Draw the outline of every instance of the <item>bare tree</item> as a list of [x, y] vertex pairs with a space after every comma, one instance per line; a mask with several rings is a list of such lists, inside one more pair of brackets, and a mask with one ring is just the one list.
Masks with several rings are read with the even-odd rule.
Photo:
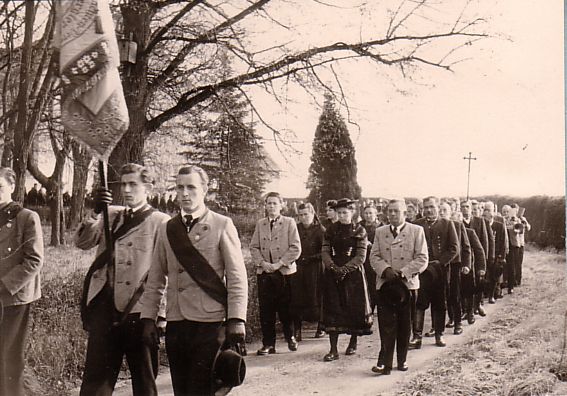
[[[258, 48], [248, 43], [245, 26], [251, 26], [257, 20], [275, 27], [285, 26], [270, 14], [273, 7], [293, 7], [299, 3], [293, 1], [279, 2], [272, 0], [223, 1], [129, 0], [119, 4], [124, 37], [133, 37], [138, 49], [135, 64], [127, 65], [123, 71], [123, 83], [130, 116], [130, 127], [110, 157], [110, 178], [116, 180], [116, 171], [123, 163], [140, 161], [146, 138], [169, 121], [200, 105], [209, 103], [214, 96], [228, 90], [239, 90], [248, 98], [246, 87], [258, 86], [275, 95], [274, 82], [295, 83], [307, 88], [313, 84], [326, 85], [320, 74], [325, 68], [339, 79], [332, 65], [354, 59], [366, 59], [378, 65], [399, 68], [404, 75], [412, 68], [422, 66], [452, 70], [454, 52], [488, 35], [480, 29], [483, 21], [479, 18], [465, 19], [467, 2], [461, 13], [456, 15], [453, 20], [436, 23], [428, 14], [443, 6], [428, 0], [401, 0], [390, 12], [389, 25], [373, 39], [350, 42], [335, 41], [324, 45], [301, 49], [294, 49], [284, 43], [276, 43], [266, 48]], [[239, 65], [230, 76], [219, 72], [218, 54], [227, 51]], [[445, 40], [450, 40], [447, 50], [440, 57], [425, 49]], [[427, 18], [432, 19], [421, 32], [415, 22]], [[334, 7], [333, 12], [340, 12], [340, 7]], [[272, 128], [277, 139], [279, 131]], [[324, 2], [312, 1], [323, 7]], [[266, 121], [259, 113], [259, 121]]]

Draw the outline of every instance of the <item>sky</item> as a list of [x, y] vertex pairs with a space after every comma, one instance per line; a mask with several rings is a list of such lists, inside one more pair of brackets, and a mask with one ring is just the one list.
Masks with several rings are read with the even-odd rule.
[[[336, 66], [350, 107], [348, 112], [343, 106], [341, 114], [353, 122], [347, 124], [356, 152], [358, 179], [363, 196], [391, 196], [423, 197], [429, 195], [466, 196], [468, 160], [463, 159], [470, 151], [477, 160], [471, 162], [470, 195], [500, 194], [517, 196], [546, 195], [564, 195], [565, 179], [563, 1], [514, 0], [472, 1], [473, 11], [487, 19], [486, 26], [492, 36], [463, 49], [454, 55], [463, 59], [451, 72], [425, 66], [405, 77], [392, 68], [377, 67], [364, 61]], [[276, 147], [269, 130], [258, 125], [258, 130], [266, 139], [266, 148], [281, 169], [281, 177], [267, 185], [267, 191], [275, 190], [288, 197], [305, 197], [309, 192], [305, 189], [314, 135], [321, 109], [314, 99], [300, 89], [288, 87], [287, 94], [290, 100], [281, 105], [257, 91], [252, 94], [263, 117], [277, 128], [287, 128], [295, 134], [289, 138], [296, 153]], [[347, 16], [337, 17], [338, 13], [334, 8], [306, 4], [292, 15], [287, 9], [273, 10], [280, 20], [293, 22], [300, 33], [294, 32], [292, 45], [301, 46], [333, 41], [333, 35], [371, 38], [373, 29], [380, 30], [379, 17], [371, 7], [347, 11]], [[277, 42], [277, 32], [263, 39]]]

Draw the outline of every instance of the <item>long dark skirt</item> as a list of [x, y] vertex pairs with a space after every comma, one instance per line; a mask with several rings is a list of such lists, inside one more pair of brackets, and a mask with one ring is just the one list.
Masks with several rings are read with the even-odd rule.
[[323, 280], [323, 311], [322, 320], [324, 327], [327, 332], [347, 333], [353, 335], [365, 335], [372, 334], [372, 328], [373, 321], [364, 270], [365, 269], [361, 268], [350, 273], [341, 281], [337, 281], [334, 275], [329, 271], [325, 272]]
[[297, 270], [292, 287], [292, 314], [303, 321], [314, 322], [320, 321], [321, 317], [321, 285], [323, 273], [321, 258], [313, 260], [304, 260], [297, 264]]

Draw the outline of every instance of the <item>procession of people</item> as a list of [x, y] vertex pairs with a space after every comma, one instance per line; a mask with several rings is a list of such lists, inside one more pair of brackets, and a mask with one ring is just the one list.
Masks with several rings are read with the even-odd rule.
[[[281, 324], [286, 347], [293, 353], [302, 347], [304, 322], [314, 323], [314, 338], [329, 337], [329, 349], [321, 352], [321, 360], [330, 363], [341, 358], [340, 334], [349, 335], [344, 351], [345, 356], [357, 354], [358, 338], [379, 332], [380, 350], [376, 352], [376, 364], [368, 369], [379, 376], [408, 370], [408, 351], [420, 349], [429, 335], [437, 347], [447, 346], [444, 337], [448, 328], [457, 336], [464, 332], [463, 321], [473, 326], [476, 316], [486, 316], [484, 304], [492, 304], [521, 285], [525, 234], [531, 227], [518, 205], [504, 205], [499, 215], [495, 203], [430, 197], [410, 204], [403, 199], [361, 202], [347, 198], [326, 201], [325, 218], [320, 219], [312, 203], [295, 203], [289, 217], [282, 214], [285, 202], [278, 192], [269, 192], [264, 199], [266, 216], [258, 220], [250, 244], [251, 262], [257, 283], [262, 345], [256, 352], [257, 356], [276, 355], [277, 319]], [[243, 381], [249, 280], [238, 232], [231, 219], [207, 208], [208, 175], [200, 166], [182, 166], [175, 177], [178, 212], [171, 217], [147, 204], [154, 180], [147, 167], [127, 163], [120, 171], [120, 190], [125, 206], [114, 205], [111, 191], [101, 187], [94, 194], [94, 214], [82, 222], [75, 236], [76, 247], [86, 250], [97, 248], [96, 257], [85, 277], [80, 316], [89, 336], [80, 395], [112, 395], [124, 357], [131, 373], [133, 395], [157, 395], [158, 353], [160, 335], [164, 334], [174, 395], [202, 395], [225, 394]], [[6, 264], [0, 267], [0, 394], [23, 395], [24, 346], [26, 341], [31, 303], [41, 296], [39, 274], [43, 263], [43, 239], [38, 215], [10, 200], [16, 182], [12, 170], [0, 167], [0, 236], [6, 235]], [[426, 311], [430, 309], [432, 329], [424, 333]], [[355, 213], [363, 214], [358, 222]]]

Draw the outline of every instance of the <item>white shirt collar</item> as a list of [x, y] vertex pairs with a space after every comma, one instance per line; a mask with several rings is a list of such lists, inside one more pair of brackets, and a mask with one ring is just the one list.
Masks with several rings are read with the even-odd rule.
[[395, 226], [391, 224], [390, 225], [391, 229], [395, 229], [397, 234], [399, 234], [401, 230], [405, 224], [405, 222], [401, 223], [399, 226]]
[[127, 210], [131, 209], [135, 214], [137, 212], [147, 204], [143, 202], [143, 203], [135, 207], [131, 207], [127, 206], [126, 207]]
[[185, 212], [181, 207], [181, 217], [184, 218], [186, 214], [187, 215], [191, 215], [193, 218], [193, 219], [197, 218], [201, 218], [205, 213], [206, 211], [206, 207], [204, 204], [203, 206], [198, 208], [197, 210], [192, 213], [189, 213]]

